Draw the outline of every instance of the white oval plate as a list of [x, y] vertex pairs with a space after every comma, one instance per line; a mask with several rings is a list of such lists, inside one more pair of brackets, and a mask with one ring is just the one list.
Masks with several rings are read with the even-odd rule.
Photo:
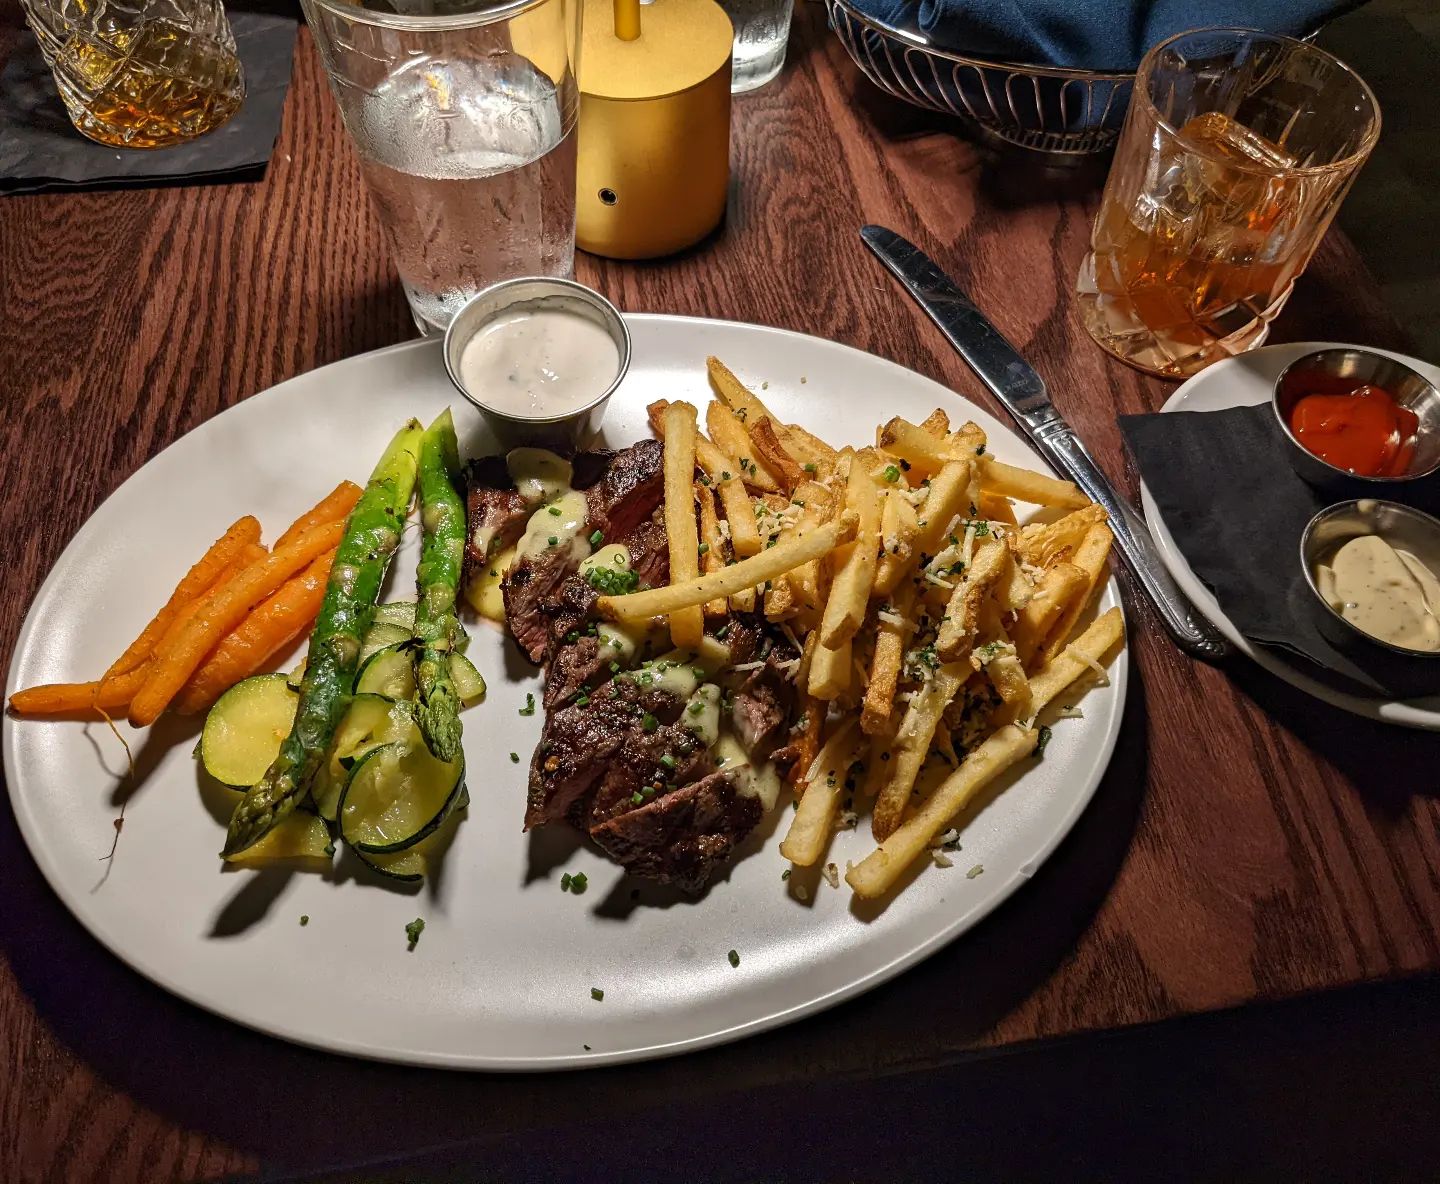
[[[1059, 721], [1048, 753], [968, 822], [953, 868], [928, 867], [884, 909], [854, 910], [849, 890], [818, 882], [807, 904], [783, 880], [775, 826], [698, 902], [646, 888], [639, 904], [618, 870], [559, 826], [521, 834], [526, 768], [543, 719], [516, 714], [538, 681], [497, 630], [477, 621], [469, 653], [489, 683], [488, 700], [464, 715], [471, 808], [435, 882], [413, 893], [354, 879], [340, 861], [336, 878], [223, 870], [217, 856], [230, 803], [202, 790], [188, 732], [171, 724], [132, 738], [145, 777], [130, 804], [109, 879], [97, 888], [112, 837], [121, 752], [102, 724], [4, 720], [3, 744], [12, 805], [37, 863], [63, 901], [98, 939], [137, 970], [178, 995], [238, 1022], [307, 1045], [386, 1060], [478, 1069], [552, 1069], [643, 1059], [715, 1044], [795, 1019], [875, 986], [967, 930], [1034, 873], [1074, 823], [1100, 781], [1119, 731], [1128, 670], [1124, 653], [1112, 664], [1110, 685], [1086, 696], [1083, 718]], [[478, 435], [478, 421], [447, 383], [438, 344], [414, 341], [309, 372], [246, 401], [180, 439], [126, 482], [79, 531], [40, 590], [19, 638], [8, 689], [100, 672], [165, 598], [184, 567], [241, 512], [255, 512], [270, 538], [344, 477], [362, 480], [400, 421], [455, 405], [462, 437]], [[1013, 432], [938, 384], [884, 360], [823, 340], [756, 326], [665, 316], [634, 316], [634, 366], [608, 409], [605, 441], [622, 446], [648, 435], [644, 405], [655, 398], [710, 400], [704, 357], [715, 353], [764, 390], [778, 412], [834, 442], [872, 443], [875, 424], [899, 413], [917, 420], [938, 405], [981, 423], [1002, 460], [1041, 466]], [[829, 855], [841, 869], [871, 849], [868, 823], [837, 836]], [[394, 594], [413, 595], [414, 533], [389, 582]], [[562, 871], [588, 874], [584, 896], [560, 892]], [[404, 926], [419, 915], [427, 922], [417, 949], [407, 953]], [[1112, 581], [1102, 603], [1119, 603]]]
[[[1320, 682], [1278, 650], [1253, 643], [1239, 632], [1223, 611], [1207, 586], [1197, 577], [1176, 544], [1148, 488], [1140, 482], [1141, 506], [1167, 568], [1198, 608], [1241, 652], [1287, 683], [1327, 703], [1360, 716], [1417, 729], [1440, 730], [1440, 695], [1402, 701], [1345, 692]], [[1269, 346], [1215, 363], [1183, 383], [1163, 406], [1162, 412], [1204, 412], [1264, 404], [1269, 400], [1274, 383], [1285, 366], [1304, 354], [1327, 348], [1344, 348], [1343, 343], [1314, 342]], [[1375, 350], [1408, 365], [1433, 382], [1440, 383], [1440, 368], [1393, 351]]]

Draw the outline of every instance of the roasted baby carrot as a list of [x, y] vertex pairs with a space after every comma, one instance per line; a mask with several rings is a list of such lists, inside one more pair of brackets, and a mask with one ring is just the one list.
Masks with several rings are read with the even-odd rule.
[[363, 491], [351, 481], [342, 481], [332, 492], [299, 518], [280, 536], [275, 545], [277, 549], [291, 543], [300, 535], [314, 527], [345, 519], [354, 507]]

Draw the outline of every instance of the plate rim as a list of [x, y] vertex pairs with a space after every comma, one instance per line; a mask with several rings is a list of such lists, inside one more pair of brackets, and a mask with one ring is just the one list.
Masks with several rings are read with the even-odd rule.
[[[1403, 700], [1360, 695], [1327, 686], [1271, 650], [1254, 644], [1233, 625], [1208, 587], [1199, 579], [1176, 543], [1167, 523], [1142, 476], [1139, 485], [1142, 510], [1166, 567], [1202, 614], [1247, 658], [1292, 687], [1331, 706], [1366, 719], [1415, 730], [1440, 731], [1440, 696]], [[1243, 359], [1259, 353], [1292, 353], [1296, 356], [1328, 348], [1364, 348], [1390, 357], [1440, 380], [1440, 367], [1394, 350], [1332, 342], [1278, 343], [1215, 363], [1180, 384], [1161, 407], [1159, 414], [1186, 412], [1185, 403], [1202, 380], [1214, 381]], [[1233, 406], [1259, 406], [1266, 400], [1259, 398], [1249, 402], [1236, 402]], [[1427, 700], [1438, 704], [1434, 707], [1424, 706]]]
[[[78, 905], [82, 892], [71, 889], [59, 873], [21, 789], [12, 736], [20, 721], [6, 708], [0, 721], [0, 746], [10, 805], [28, 852], [52, 892], [87, 933], [128, 968], [184, 1003], [255, 1032], [319, 1051], [385, 1063], [461, 1071], [510, 1073], [568, 1071], [661, 1059], [723, 1045], [815, 1015], [882, 985], [937, 952], [982, 922], [1029, 880], [1068, 836], [1093, 799], [1110, 766], [1126, 716], [1130, 674], [1129, 621], [1113, 568], [1101, 593], [1120, 608], [1126, 642], [1107, 671], [1109, 693], [1117, 697], [1112, 725], [1105, 731], [1083, 778], [1087, 783], [1038, 850], [983, 901], [875, 969], [825, 993], [713, 1031], [656, 1044], [576, 1054], [486, 1056], [374, 1045], [366, 1041], [315, 1037], [292, 1025], [248, 1019], [227, 1009], [224, 1003], [176, 980], [166, 968], [128, 951], [103, 931], [99, 921]], [[401, 352], [440, 349], [438, 339], [420, 337], [346, 357], [292, 376], [252, 394], [182, 434], [131, 473], [97, 505], [64, 546], [36, 590], [16, 638], [5, 680], [6, 697], [14, 690], [20, 665], [38, 622], [35, 607], [49, 599], [61, 564], [106, 505], [150, 464], [190, 437], [209, 432], [227, 413], [258, 399], [280, 399], [289, 385], [341, 366], [373, 364], [375, 358]], [[920, 378], [962, 406], [975, 409], [999, 424], [1033, 456], [1039, 468], [1054, 472], [1023, 437], [992, 413], [936, 379], [893, 360], [838, 341], [793, 330], [726, 319], [663, 313], [624, 313], [627, 322], [713, 326], [793, 339], [860, 357]]]

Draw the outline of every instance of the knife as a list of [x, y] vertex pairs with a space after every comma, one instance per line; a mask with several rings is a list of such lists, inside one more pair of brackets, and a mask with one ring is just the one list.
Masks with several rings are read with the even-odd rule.
[[1118, 549], [1125, 563], [1154, 606], [1163, 625], [1181, 649], [1199, 659], [1214, 662], [1229, 654], [1229, 645], [1191, 603], [1165, 568], [1143, 517], [1118, 492], [1052, 404], [1045, 383], [977, 307], [925, 253], [896, 232], [870, 224], [860, 231], [863, 242], [900, 282], [1029, 437], [1036, 449], [1107, 511]]

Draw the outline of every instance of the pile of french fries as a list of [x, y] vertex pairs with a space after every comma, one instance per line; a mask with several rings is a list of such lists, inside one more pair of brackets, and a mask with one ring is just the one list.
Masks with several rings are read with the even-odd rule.
[[[906, 868], [932, 850], [960, 811], [1003, 772], [1036, 750], [1043, 732], [1035, 717], [1086, 675], [1103, 675], [1102, 661], [1123, 643], [1123, 621], [1118, 607], [1076, 630], [1102, 582], [1113, 537], [1103, 511], [1069, 482], [1000, 462], [987, 454], [985, 432], [972, 422], [953, 428], [940, 409], [918, 425], [896, 417], [878, 428], [874, 446], [834, 448], [799, 426], [782, 422], [715, 357], [707, 365], [717, 398], [705, 408], [705, 435], [691, 404], [658, 402], [649, 407], [651, 427], [664, 442], [666, 524], [669, 531], [671, 584], [598, 601], [599, 612], [621, 622], [666, 617], [676, 646], [697, 646], [704, 626], [733, 612], [759, 612], [791, 632], [803, 651], [794, 676], [803, 698], [794, 736], [802, 753], [791, 774], [798, 804], [780, 852], [796, 866], [813, 866], [824, 858], [838, 819], [869, 805], [877, 848], [845, 875], [857, 896], [877, 898], [895, 886]], [[1019, 525], [1013, 502], [1042, 507], [1041, 521]], [[926, 792], [922, 771], [938, 762], [949, 772]]]

